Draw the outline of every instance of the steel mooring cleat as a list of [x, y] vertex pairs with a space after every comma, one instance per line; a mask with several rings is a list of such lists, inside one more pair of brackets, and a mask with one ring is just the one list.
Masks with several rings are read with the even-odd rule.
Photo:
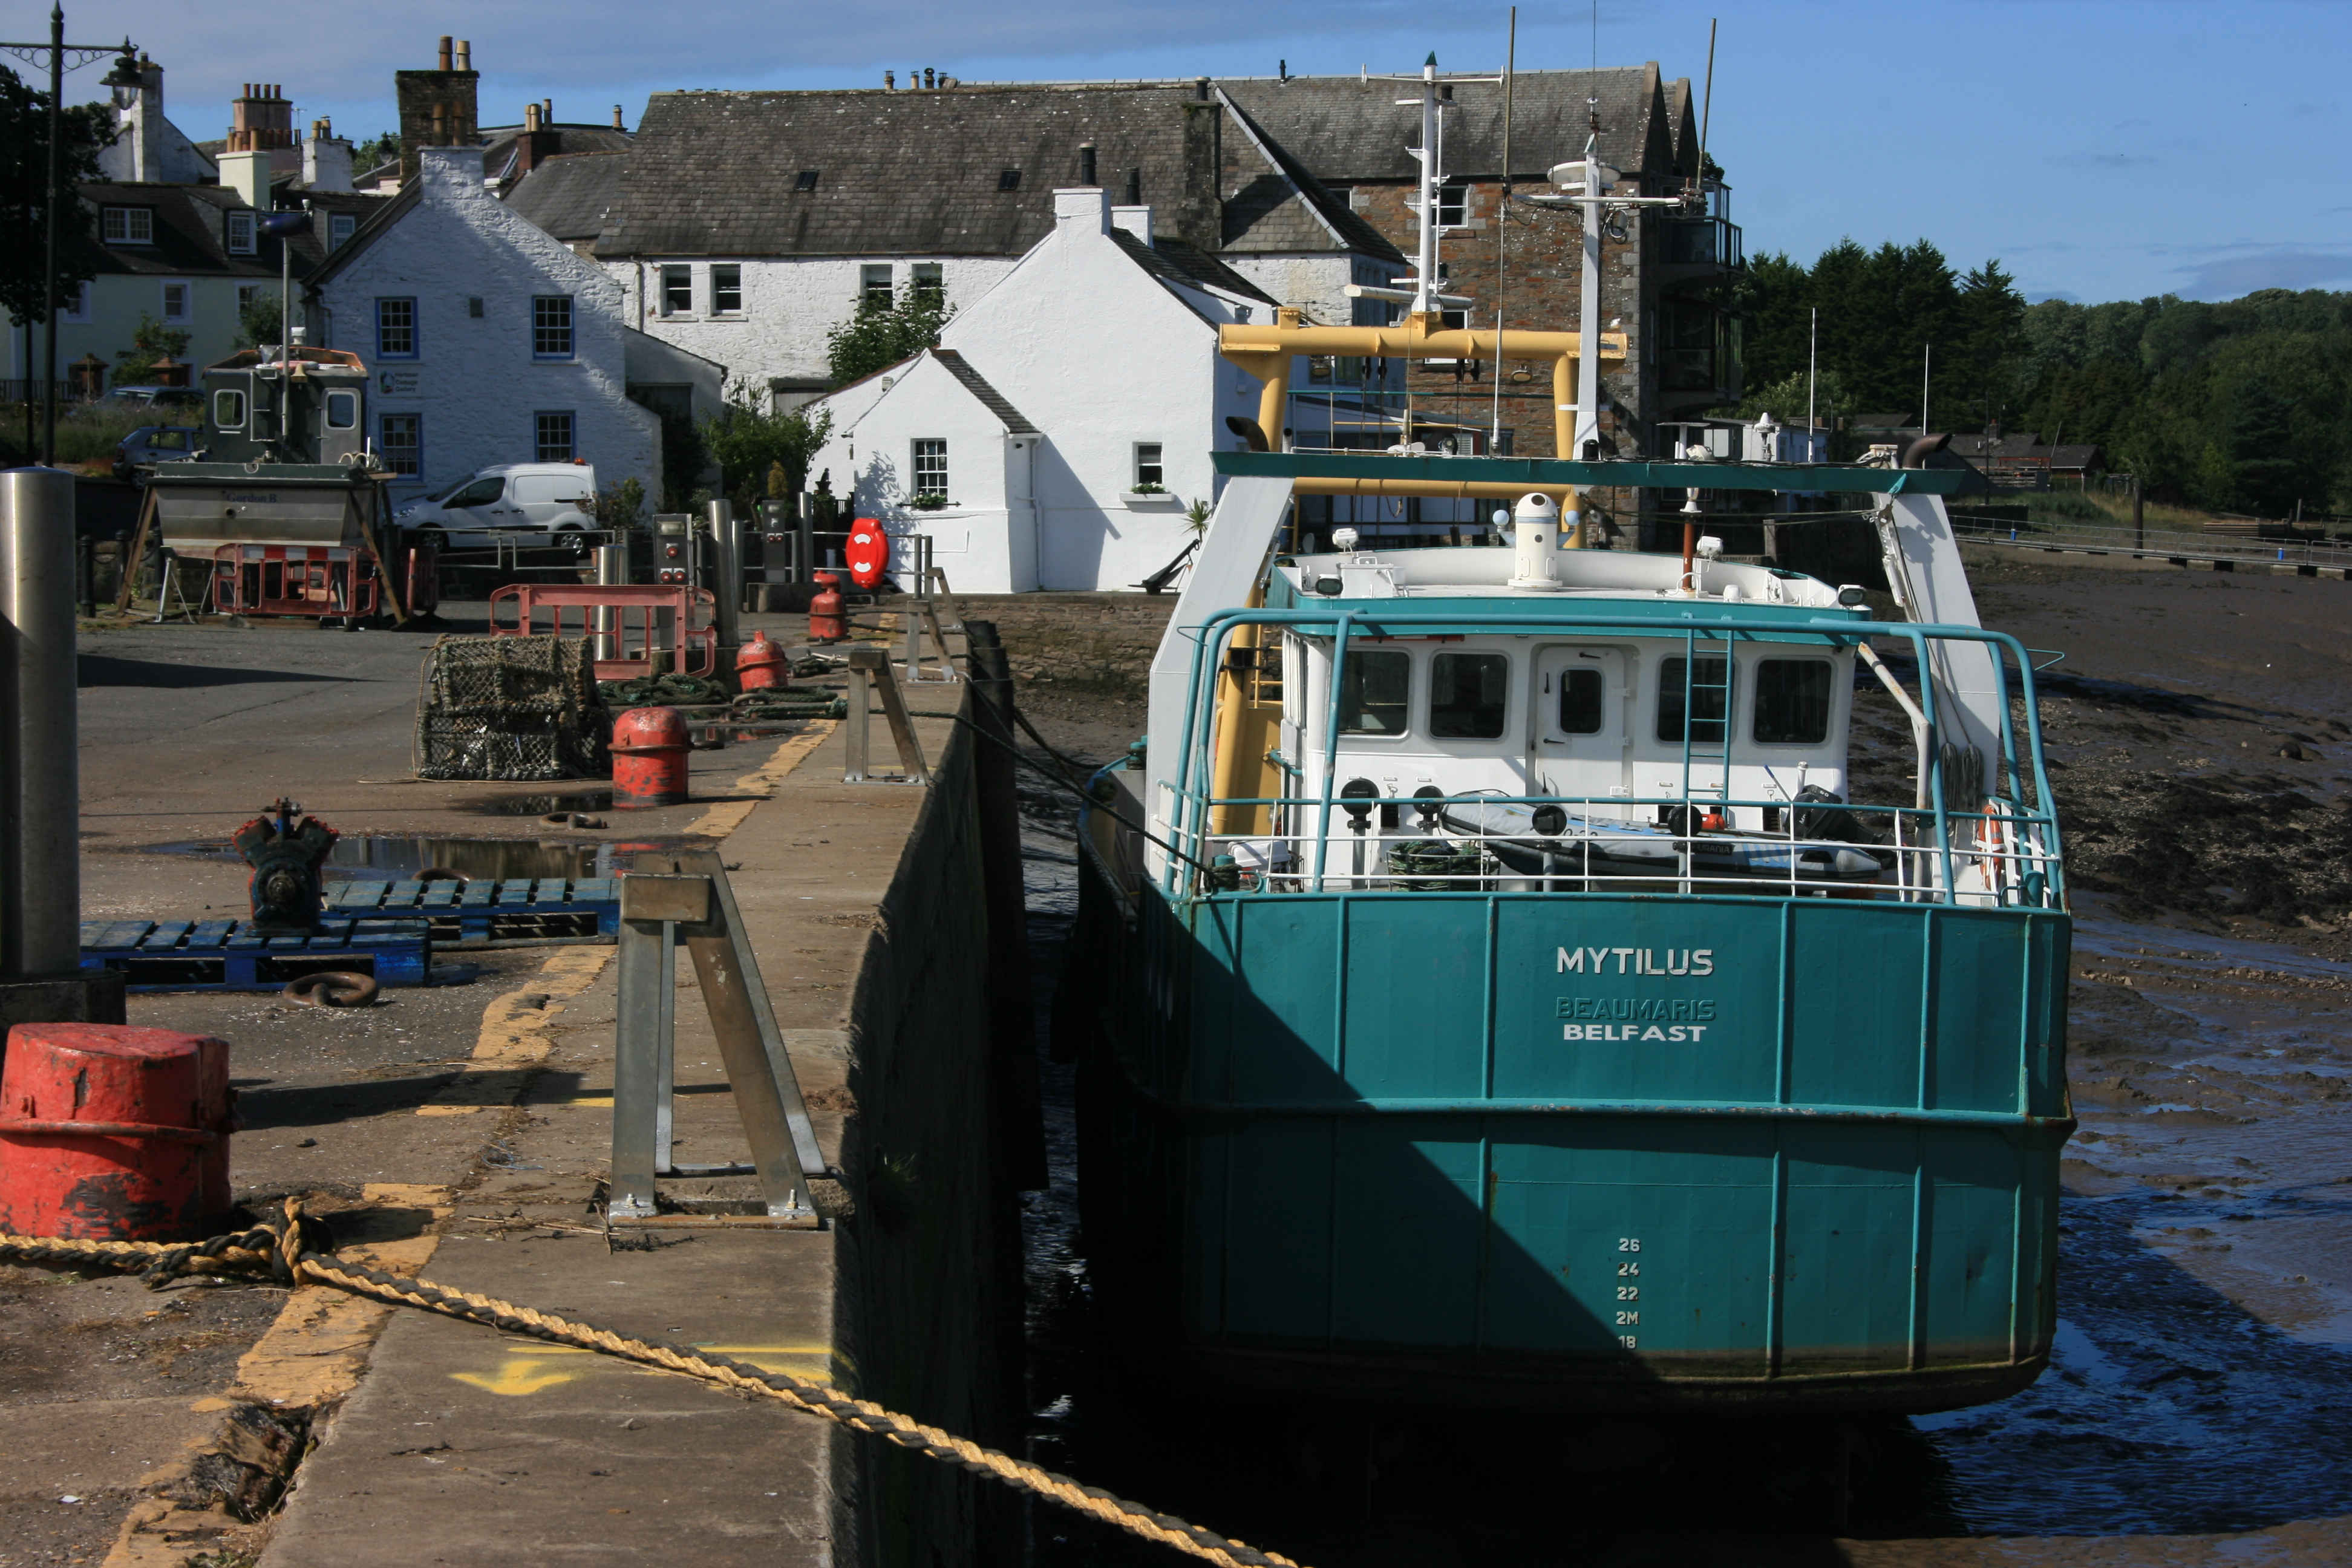
[[319, 929], [322, 900], [322, 868], [339, 833], [320, 820], [304, 815], [299, 805], [281, 795], [263, 814], [236, 830], [231, 843], [255, 870], [249, 887], [252, 931], [257, 934], [308, 934]]

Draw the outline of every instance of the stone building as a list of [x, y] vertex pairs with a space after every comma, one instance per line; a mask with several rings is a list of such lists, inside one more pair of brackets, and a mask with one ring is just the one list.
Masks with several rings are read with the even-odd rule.
[[[1622, 173], [1621, 193], [1666, 196], [1689, 189], [1699, 162], [1699, 137], [1688, 80], [1665, 81], [1656, 64], [1594, 71], [1524, 71], [1514, 76], [1507, 139], [1500, 84], [1455, 83], [1445, 116], [1441, 216], [1450, 226], [1443, 245], [1448, 290], [1470, 297], [1469, 324], [1490, 328], [1499, 309], [1507, 327], [1573, 330], [1578, 320], [1582, 236], [1576, 212], [1514, 199], [1502, 219], [1507, 185], [1517, 199], [1549, 192], [1549, 169], [1583, 154], [1591, 115], [1598, 114], [1601, 158]], [[1624, 456], [1656, 452], [1656, 426], [1739, 397], [1738, 340], [1719, 289], [1742, 268], [1740, 231], [1728, 222], [1727, 190], [1714, 177], [1690, 209], [1636, 209], [1603, 234], [1601, 321], [1628, 334], [1628, 361], [1604, 373], [1603, 433]], [[1353, 211], [1409, 253], [1414, 246], [1418, 164], [1406, 150], [1420, 140], [1420, 109], [1391, 80], [1305, 76], [1223, 81], [1219, 90]], [[1485, 425], [1496, 402], [1517, 456], [1553, 456], [1549, 384], [1540, 367], [1505, 367], [1500, 387], [1471, 382], [1470, 368], [1425, 362], [1409, 374], [1416, 401], [1437, 417]]]
[[730, 367], [785, 404], [805, 401], [827, 388], [827, 335], [868, 299], [936, 290], [954, 310], [969, 310], [1054, 227], [1055, 187], [1098, 186], [1127, 205], [1151, 205], [1170, 255], [1186, 250], [1216, 259], [1284, 303], [1302, 305], [1327, 321], [1358, 319], [1348, 284], [1386, 281], [1403, 262], [1393, 245], [1319, 184], [1241, 108], [1205, 79], [1179, 84], [978, 87], [811, 92], [678, 92], [653, 96], [629, 151], [604, 169], [554, 160], [515, 187], [518, 210], [549, 213], [573, 245], [591, 205], [607, 215], [593, 249], [625, 288], [633, 325]]

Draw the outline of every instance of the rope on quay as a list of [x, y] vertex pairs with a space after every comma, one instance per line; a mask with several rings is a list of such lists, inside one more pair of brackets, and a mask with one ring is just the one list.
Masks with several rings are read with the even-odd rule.
[[182, 1274], [261, 1276], [287, 1285], [316, 1283], [394, 1305], [409, 1307], [648, 1365], [771, 1399], [1047, 1500], [1143, 1539], [1227, 1568], [1300, 1568], [1290, 1559], [1252, 1547], [850, 1395], [829, 1385], [670, 1343], [633, 1338], [516, 1304], [340, 1260], [329, 1247], [323, 1227], [289, 1198], [279, 1214], [252, 1228], [191, 1244], [85, 1240], [0, 1234], [0, 1262], [140, 1272], [152, 1289]]

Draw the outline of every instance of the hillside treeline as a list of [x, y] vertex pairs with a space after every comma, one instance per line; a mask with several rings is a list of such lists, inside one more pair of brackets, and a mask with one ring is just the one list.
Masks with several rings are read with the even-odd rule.
[[1810, 268], [1778, 253], [1756, 258], [1735, 297], [1745, 321], [1746, 412], [1803, 416], [1809, 311], [1820, 309], [1820, 412], [1919, 417], [1922, 346], [1933, 345], [1928, 416], [1936, 428], [2034, 430], [2045, 440], [2099, 445], [2112, 471], [2137, 473], [2151, 498], [2262, 516], [2352, 511], [2352, 292], [2265, 290], [2218, 304], [2164, 296], [2087, 306], [2056, 300], [2028, 306], [1997, 260], [1959, 275], [1929, 241], [1868, 251], [1848, 239], [1824, 252]]

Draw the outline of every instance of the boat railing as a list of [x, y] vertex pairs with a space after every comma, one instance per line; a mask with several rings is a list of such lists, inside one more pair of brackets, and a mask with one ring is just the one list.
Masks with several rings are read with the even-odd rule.
[[[1169, 852], [1148, 857], [1161, 888], [1175, 896], [1346, 890], [1619, 892], [1821, 896], [2042, 909], [2065, 908], [2063, 858], [2041, 735], [2031, 658], [2016, 639], [1979, 627], [1728, 615], [1674, 626], [1621, 611], [1334, 607], [1220, 610], [1198, 629], [1178, 766], [1161, 777], [1150, 808], [1153, 835]], [[1382, 796], [1364, 779], [1344, 786], [1337, 679], [1328, 680], [1304, 758], [1282, 758], [1282, 795], [1221, 795], [1210, 787], [1216, 677], [1234, 631], [1250, 624], [1327, 640], [1328, 668], [1342, 668], [1350, 640], [1469, 632], [1554, 637], [1622, 637], [1685, 642], [1692, 656], [1747, 638], [1865, 648], [1872, 637], [1908, 647], [1913, 676], [1949, 666], [1937, 644], [1975, 643], [1990, 648], [1991, 689], [1980, 696], [1975, 738], [1936, 678], [1907, 694], [1874, 654], [1869, 661], [1913, 721], [1916, 792], [1907, 803], [1845, 799], [1818, 788], [1751, 800], [1729, 795], [1734, 747], [1700, 758], [1686, 730], [1679, 787], [1668, 795], [1592, 797], [1480, 790]]]
[[[1591, 798], [1480, 793], [1343, 798], [1332, 830], [1315, 834], [1319, 796], [1220, 798], [1216, 805], [1265, 808], [1276, 830], [1201, 835], [1188, 880], [1194, 894], [1342, 891], [1615, 893], [1816, 897], [2055, 910], [2064, 906], [2063, 863], [2053, 822], [2006, 799], [1943, 814], [1943, 832], [1932, 808], [1833, 802]], [[1777, 830], [1714, 826], [1741, 811], [1780, 822]], [[1518, 826], [1496, 826], [1493, 818], [1508, 814], [1525, 819]]]

